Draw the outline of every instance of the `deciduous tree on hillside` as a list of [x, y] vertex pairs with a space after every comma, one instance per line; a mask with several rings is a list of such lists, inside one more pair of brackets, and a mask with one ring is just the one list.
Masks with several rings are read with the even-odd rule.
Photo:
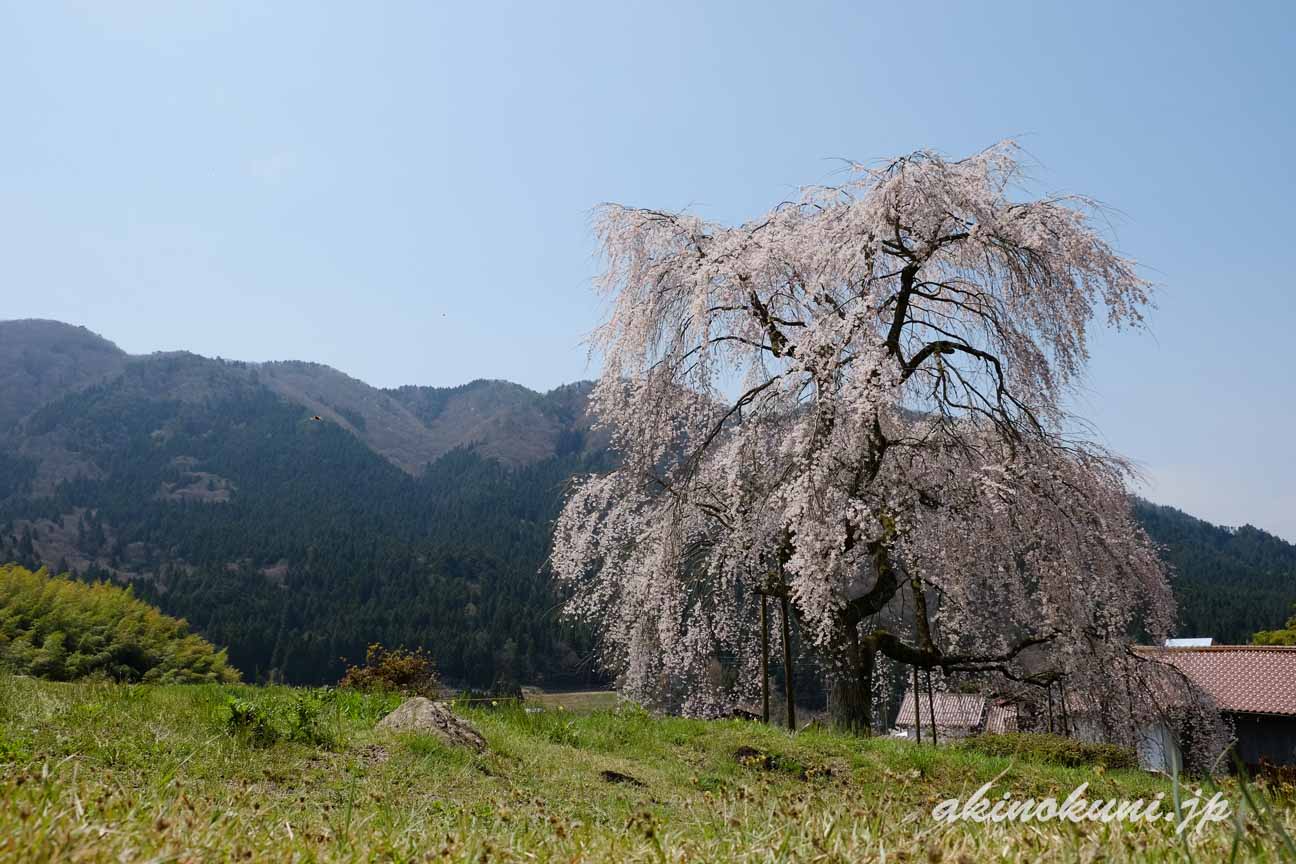
[[1257, 645], [1284, 646], [1296, 646], [1296, 613], [1286, 621], [1285, 627], [1279, 629], [1259, 631], [1253, 635], [1252, 642]]
[[[1112, 735], [1126, 734], [1156, 705], [1129, 682], [1148, 675], [1129, 644], [1136, 627], [1159, 639], [1174, 618], [1173, 600], [1155, 550], [1129, 514], [1126, 462], [1077, 436], [1065, 399], [1087, 363], [1088, 327], [1096, 311], [1113, 327], [1140, 327], [1150, 288], [1092, 227], [1093, 201], [1073, 196], [1030, 198], [1023, 194], [1018, 149], [1008, 142], [957, 162], [923, 151], [877, 167], [856, 166], [844, 186], [811, 188], [753, 221], [732, 228], [683, 214], [608, 205], [599, 210], [597, 230], [607, 265], [599, 284], [611, 311], [592, 339], [604, 368], [593, 398], [623, 460], [617, 471], [578, 482], [557, 525], [552, 561], [557, 577], [574, 588], [569, 611], [602, 622], [607, 660], [633, 695], [705, 714], [734, 697], [713, 674], [716, 657], [737, 658], [739, 692], [757, 687], [757, 592], [788, 595], [800, 626], [830, 665], [831, 704], [838, 723], [868, 729], [876, 655], [982, 681], [1057, 680], [1092, 697]], [[886, 629], [879, 614], [903, 601], [911, 627]]]

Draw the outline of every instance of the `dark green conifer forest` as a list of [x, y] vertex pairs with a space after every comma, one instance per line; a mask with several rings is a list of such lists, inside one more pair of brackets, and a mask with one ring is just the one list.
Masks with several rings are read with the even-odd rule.
[[[0, 392], [25, 412], [0, 432], [0, 561], [73, 572], [81, 581], [114, 580], [229, 651], [229, 661], [253, 681], [332, 682], [373, 643], [427, 649], [448, 684], [480, 688], [537, 684], [582, 688], [605, 682], [594, 661], [593, 631], [559, 615], [562, 600], [545, 567], [552, 526], [571, 476], [610, 468], [612, 457], [585, 415], [586, 387], [577, 384], [542, 395], [506, 382], [477, 382], [461, 387], [378, 390], [318, 364], [243, 364], [178, 353], [132, 358], [84, 331], [46, 322], [37, 327], [11, 370], [0, 363]], [[1178, 634], [1247, 643], [1255, 631], [1280, 629], [1296, 596], [1296, 547], [1253, 527], [1221, 528], [1167, 507], [1135, 501], [1136, 513], [1170, 565], [1180, 608]], [[3, 325], [12, 348], [23, 321]], [[59, 369], [53, 384], [41, 372]]]

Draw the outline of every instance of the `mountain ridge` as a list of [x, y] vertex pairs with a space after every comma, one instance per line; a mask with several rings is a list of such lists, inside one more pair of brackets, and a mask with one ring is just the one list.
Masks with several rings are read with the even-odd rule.
[[[254, 679], [327, 683], [341, 674], [341, 657], [360, 658], [369, 642], [428, 646], [448, 678], [475, 686], [538, 681], [559, 686], [596, 682], [589, 658], [594, 639], [587, 627], [558, 617], [562, 599], [545, 569], [553, 523], [572, 477], [612, 466], [606, 434], [595, 428], [589, 409], [590, 382], [577, 382], [542, 393], [505, 381], [477, 380], [455, 387], [376, 388], [322, 364], [304, 361], [240, 362], [179, 351], [132, 356], [87, 330], [53, 322], [0, 322], [0, 387], [11, 422], [0, 429], [0, 560], [72, 571], [82, 578], [126, 581], [169, 614], [186, 617], [205, 638], [229, 647], [233, 663]], [[1251, 526], [1226, 530], [1169, 508], [1135, 500], [1135, 513], [1162, 550], [1181, 609], [1179, 634], [1242, 642], [1256, 630], [1280, 626], [1296, 596], [1296, 547]]]
[[[454, 387], [411, 385], [380, 389], [325, 364], [296, 360], [257, 362], [210, 358], [187, 351], [165, 351], [130, 356], [109, 340], [83, 327], [40, 318], [0, 322], [0, 407], [0, 438], [45, 403], [117, 377], [133, 364], [206, 363], [208, 369], [236, 370], [317, 416], [341, 426], [407, 473], [416, 474], [445, 453], [464, 446], [511, 465], [529, 464], [550, 457], [571, 442], [569, 426], [588, 436], [594, 424], [581, 405], [581, 416], [561, 421], [555, 403], [568, 398], [573, 389], [587, 393], [592, 383], [579, 380], [542, 393], [504, 380], [477, 379]], [[39, 486], [43, 491], [89, 467], [69, 463], [41, 475]], [[167, 382], [182, 399], [202, 396], [202, 382], [192, 380]]]
[[506, 382], [477, 381], [455, 388], [375, 388], [321, 364], [303, 362], [251, 363], [209, 358], [183, 351], [130, 356], [86, 330], [52, 322], [0, 322], [0, 378], [16, 398], [8, 403], [13, 420], [0, 433], [0, 559], [122, 582], [230, 651], [234, 664], [256, 680], [336, 681], [345, 656], [358, 661], [370, 642], [429, 646], [448, 680], [478, 687], [542, 681], [565, 687], [601, 683], [589, 660], [589, 630], [556, 617], [561, 601], [544, 569], [551, 524], [572, 474], [606, 468], [605, 450], [584, 409], [584, 382], [540, 393]]

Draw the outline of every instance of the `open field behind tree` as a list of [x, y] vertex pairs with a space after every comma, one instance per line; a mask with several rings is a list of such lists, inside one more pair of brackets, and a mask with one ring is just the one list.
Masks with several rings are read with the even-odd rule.
[[[1207, 825], [1200, 836], [1177, 838], [1170, 825], [937, 824], [929, 816], [934, 804], [949, 797], [965, 798], [988, 780], [1017, 797], [1065, 794], [1087, 781], [1090, 797], [1137, 798], [1173, 792], [1170, 780], [1136, 771], [1072, 768], [817, 730], [797, 734], [746, 722], [657, 718], [627, 704], [617, 711], [463, 710], [489, 743], [484, 755], [472, 755], [419, 735], [392, 736], [373, 728], [399, 697], [238, 685], [58, 684], [3, 676], [0, 695], [0, 860], [267, 860], [970, 861], [1103, 860], [1113, 861], [1228, 860], [1235, 840], [1232, 825]], [[304, 719], [312, 734], [263, 746], [229, 728], [231, 698], [284, 725]], [[1296, 811], [1282, 808], [1272, 819], [1254, 819], [1237, 849], [1238, 860], [1283, 860], [1275, 822], [1296, 831]], [[1240, 789], [1226, 780], [1224, 792], [1237, 802]], [[761, 755], [743, 760], [734, 756], [744, 746]]]
[[579, 713], [588, 713], [596, 711], [615, 709], [621, 702], [620, 696], [615, 691], [602, 690], [557, 692], [533, 691], [528, 689], [525, 696], [528, 702], [547, 709], [562, 710]]

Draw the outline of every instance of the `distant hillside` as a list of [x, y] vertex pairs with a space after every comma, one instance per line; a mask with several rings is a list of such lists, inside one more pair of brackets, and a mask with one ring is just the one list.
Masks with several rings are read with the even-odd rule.
[[1287, 618], [1296, 599], [1296, 546], [1250, 525], [1234, 529], [1217, 526], [1171, 508], [1136, 499], [1134, 512], [1153, 540], [1162, 546], [1164, 558], [1174, 570], [1172, 583], [1180, 606], [1179, 636], [1210, 636], [1223, 643], [1249, 642], [1255, 630], [1279, 628]]
[[[63, 447], [52, 439], [34, 443], [27, 439], [54, 431], [47, 423], [16, 430], [12, 427], [41, 407], [104, 382], [150, 399], [163, 395], [182, 402], [204, 401], [234, 384], [263, 387], [279, 397], [349, 431], [379, 455], [409, 474], [420, 474], [429, 463], [455, 449], [465, 448], [508, 465], [525, 465], [577, 450], [599, 448], [603, 443], [591, 437], [584, 399], [591, 384], [582, 381], [543, 395], [509, 382], [479, 380], [452, 389], [410, 386], [387, 390], [372, 387], [323, 364], [292, 361], [254, 364], [214, 360], [182, 352], [133, 357], [89, 330], [52, 321], [0, 321], [0, 440], [21, 441], [38, 468], [37, 492], [46, 494], [57, 482], [87, 473], [94, 474], [100, 467], [75, 455], [83, 448]], [[66, 436], [54, 436], [67, 445]]]
[[[229, 650], [230, 661], [253, 680], [336, 681], [344, 658], [359, 659], [369, 641], [428, 646], [448, 680], [478, 686], [526, 681], [574, 687], [598, 680], [588, 661], [591, 634], [557, 619], [560, 601], [543, 566], [553, 523], [571, 475], [610, 467], [605, 436], [591, 429], [586, 382], [540, 394], [504, 381], [477, 381], [458, 387], [377, 389], [320, 364], [293, 362], [254, 364], [215, 360], [181, 352], [132, 357], [86, 330], [52, 322], [0, 322], [0, 371], [7, 421], [0, 433], [0, 559], [135, 583], [137, 593]], [[1139, 502], [1137, 512], [1176, 570], [1184, 633], [1241, 642], [1257, 629], [1280, 625], [1296, 593], [1296, 549], [1255, 529], [1223, 530], [1173, 510]]]
[[8, 430], [20, 419], [47, 401], [118, 371], [123, 367], [129, 357], [115, 345], [84, 328], [44, 320], [0, 321], [0, 435]]
[[[378, 390], [322, 365], [301, 363], [246, 364], [177, 353], [132, 357], [118, 357], [83, 376], [18, 375], [27, 404], [37, 405], [0, 436], [0, 558], [135, 582], [138, 592], [229, 649], [231, 661], [252, 677], [310, 681], [336, 680], [344, 658], [359, 659], [368, 641], [429, 645], [448, 679], [478, 686], [521, 681], [587, 685], [598, 678], [588, 665], [589, 637], [556, 620], [557, 598], [543, 569], [551, 525], [570, 475], [603, 467], [606, 455], [584, 414], [585, 384], [539, 394], [506, 382], [474, 382], [463, 387]], [[85, 340], [86, 330], [40, 322], [40, 348], [15, 357], [66, 357]], [[0, 345], [32, 329], [29, 322], [0, 323]]]

